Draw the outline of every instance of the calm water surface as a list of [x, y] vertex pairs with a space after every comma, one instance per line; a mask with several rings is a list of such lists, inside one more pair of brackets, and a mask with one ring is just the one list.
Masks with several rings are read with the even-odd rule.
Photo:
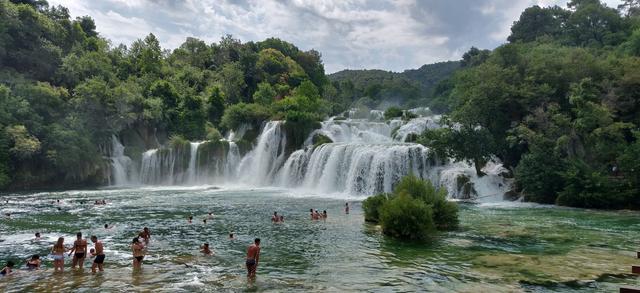
[[[12, 212], [11, 219], [2, 218], [0, 228], [0, 261], [4, 264], [9, 258], [20, 263], [15, 275], [0, 278], [0, 292], [36, 291], [74, 291], [78, 292], [113, 291], [197, 292], [202, 291], [344, 291], [403, 292], [410, 291], [465, 292], [612, 292], [622, 285], [640, 285], [640, 281], [629, 274], [640, 238], [640, 213], [596, 211], [510, 203], [461, 206], [461, 230], [440, 235], [425, 244], [396, 242], [381, 235], [377, 227], [364, 223], [359, 200], [324, 198], [297, 191], [270, 189], [220, 189], [194, 188], [153, 188], [0, 195], [2, 213]], [[105, 272], [92, 275], [88, 259], [84, 271], [71, 271], [69, 257], [64, 274], [53, 273], [50, 248], [59, 236], [64, 236], [66, 245], [71, 245], [78, 230], [87, 236], [96, 235], [105, 243]], [[153, 235], [141, 272], [131, 270], [130, 241], [144, 225], [150, 227]], [[244, 265], [245, 249], [256, 236], [262, 238], [262, 252], [257, 281], [252, 284], [246, 281]], [[33, 254], [44, 255], [42, 271], [24, 271], [24, 260]], [[328, 210], [327, 221], [310, 221], [308, 209]], [[285, 215], [285, 224], [271, 224], [270, 217], [274, 210]], [[199, 253], [199, 245], [209, 242], [216, 255], [204, 256]], [[352, 203], [351, 214], [345, 215], [342, 209], [346, 200]], [[106, 199], [107, 205], [93, 206], [96, 199]], [[41, 241], [33, 241], [35, 231], [44, 234]], [[214, 213], [214, 218], [203, 224], [209, 210]], [[237, 240], [228, 240], [229, 231], [235, 232]], [[192, 224], [186, 223], [189, 215], [195, 216]], [[112, 229], [103, 229], [104, 224], [114, 225]], [[62, 204], [52, 203], [59, 198]]]

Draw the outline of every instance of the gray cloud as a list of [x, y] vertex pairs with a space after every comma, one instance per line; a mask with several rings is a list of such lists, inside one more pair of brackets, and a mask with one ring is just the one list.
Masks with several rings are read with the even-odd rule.
[[[73, 16], [89, 15], [95, 19], [98, 31], [116, 45], [120, 43], [128, 44], [153, 32], [160, 40], [164, 48], [172, 49], [178, 47], [188, 36], [200, 38], [208, 42], [216, 42], [226, 33], [245, 41], [258, 41], [270, 37], [276, 37], [292, 42], [303, 50], [316, 49], [322, 53], [327, 73], [346, 69], [375, 68], [396, 71], [418, 67], [427, 63], [458, 59], [470, 47], [493, 48], [503, 43], [508, 35], [510, 26], [526, 7], [536, 4], [543, 6], [554, 5], [564, 6], [567, 0], [395, 0], [391, 1], [373, 0], [244, 0], [240, 1], [224, 0], [112, 0], [92, 1], [71, 0], [49, 0], [50, 4], [67, 6]], [[618, 0], [606, 0], [609, 6], [616, 7]]]

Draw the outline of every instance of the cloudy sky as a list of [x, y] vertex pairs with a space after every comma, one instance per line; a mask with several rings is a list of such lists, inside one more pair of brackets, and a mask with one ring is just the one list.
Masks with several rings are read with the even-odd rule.
[[[111, 40], [114, 45], [121, 43], [127, 44], [152, 32], [160, 39], [163, 48], [176, 49], [188, 36], [200, 38], [208, 42], [217, 42], [224, 34], [230, 34], [243, 41], [258, 41], [270, 37], [277, 37], [293, 43], [303, 50], [316, 49], [322, 53], [326, 71], [330, 73], [344, 69], [381, 69], [399, 71], [439, 61], [456, 60], [471, 46], [491, 49], [506, 41], [511, 24], [526, 7], [537, 4], [542, 6], [557, 5], [565, 7], [567, 0], [396, 0], [390, 1], [368, 0], [127, 0], [49, 0], [50, 4], [68, 7], [72, 17], [90, 15], [94, 20], [101, 35]], [[610, 7], [616, 7], [620, 0], [605, 0]]]

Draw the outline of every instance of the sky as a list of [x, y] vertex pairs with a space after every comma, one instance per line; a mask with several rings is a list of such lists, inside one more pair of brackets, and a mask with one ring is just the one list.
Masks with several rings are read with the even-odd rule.
[[[94, 19], [100, 35], [110, 40], [114, 46], [122, 43], [126, 45], [151, 33], [157, 36], [164, 49], [174, 49], [180, 46], [187, 37], [195, 37], [210, 43], [219, 41], [222, 36], [229, 34], [243, 42], [264, 40], [269, 37], [277, 37], [292, 43], [303, 50], [315, 49], [322, 54], [326, 72], [331, 73], [345, 69], [383, 69], [397, 72], [436, 62], [459, 59], [472, 46], [484, 49], [492, 49], [505, 42], [512, 24], [526, 7], [534, 5], [546, 6], [555, 5], [566, 7], [567, 0], [394, 0], [388, 1], [370, 0], [124, 0], [49, 0], [50, 5], [61, 5], [68, 8], [72, 17], [88, 15]], [[609, 7], [617, 7], [619, 0], [604, 0]]]

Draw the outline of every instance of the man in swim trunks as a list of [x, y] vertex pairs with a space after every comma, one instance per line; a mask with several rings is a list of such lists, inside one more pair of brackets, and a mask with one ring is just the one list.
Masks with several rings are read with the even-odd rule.
[[278, 213], [274, 211], [273, 215], [271, 219], [272, 222], [275, 223], [279, 222], [279, 218], [277, 214]]
[[92, 243], [94, 243], [95, 251], [93, 254], [95, 257], [91, 268], [93, 273], [96, 273], [96, 267], [101, 273], [103, 270], [103, 264], [105, 257], [103, 243], [100, 241], [98, 239], [94, 234], [90, 239], [91, 239]]
[[246, 260], [247, 275], [249, 279], [254, 279], [256, 275], [257, 266], [259, 261], [260, 251], [260, 240], [261, 239], [257, 238], [254, 240], [254, 244], [250, 245], [248, 249]]
[[69, 254], [70, 257], [72, 255], [71, 254], [75, 252], [72, 262], [72, 268], [75, 269], [77, 264], [82, 269], [84, 264], [84, 260], [87, 255], [87, 241], [84, 239], [82, 239], [82, 234], [83, 233], [79, 232], [76, 234], [77, 238], [78, 239], [74, 242], [74, 246], [73, 248]]
[[40, 232], [36, 232], [35, 235], [35, 239], [33, 240], [38, 241], [41, 239], [41, 235]]

